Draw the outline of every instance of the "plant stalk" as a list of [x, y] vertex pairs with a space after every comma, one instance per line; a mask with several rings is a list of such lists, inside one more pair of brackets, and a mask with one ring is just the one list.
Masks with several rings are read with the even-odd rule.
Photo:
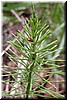
[[34, 62], [30, 68], [30, 70], [29, 75], [27, 88], [26, 93], [26, 99], [30, 98], [29, 97], [30, 88], [32, 83], [31, 84], [32, 80], [31, 82], [32, 77], [32, 73], [34, 64]]
[[[32, 57], [32, 62], [33, 62], [31, 66], [30, 65], [30, 70], [29, 75], [27, 88], [26, 93], [26, 99], [30, 98], [29, 97], [29, 93], [31, 89], [32, 81], [32, 74], [35, 61], [36, 55], [37, 54], [33, 54]], [[33, 43], [33, 51], [35, 51], [35, 45]]]

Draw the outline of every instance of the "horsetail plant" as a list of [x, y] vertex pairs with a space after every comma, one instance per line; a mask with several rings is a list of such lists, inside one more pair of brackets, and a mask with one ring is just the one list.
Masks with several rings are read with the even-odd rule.
[[[16, 64], [16, 67], [12, 67], [4, 65], [5, 68], [9, 68], [14, 71], [14, 73], [10, 73], [10, 72], [4, 70], [4, 72], [7, 72], [6, 76], [11, 76], [13, 78], [13, 82], [14, 83], [10, 84], [11, 80], [6, 80], [5, 79], [6, 85], [8, 81], [9, 83], [9, 85], [13, 87], [12, 88], [10, 91], [2, 93], [4, 97], [6, 94], [7, 98], [9, 96], [13, 97], [26, 98], [26, 99], [31, 98], [36, 98], [36, 96], [44, 97], [45, 98], [49, 96], [43, 94], [48, 94], [51, 96], [49, 97], [55, 98], [64, 97], [64, 95], [62, 95], [59, 93], [52, 91], [51, 88], [57, 89], [56, 85], [51, 83], [49, 80], [52, 75], [57, 74], [64, 75], [64, 73], [62, 71], [52, 72], [51, 71], [47, 72], [47, 70], [51, 70], [55, 68], [60, 68], [60, 66], [53, 63], [55, 60], [56, 59], [49, 60], [51, 59], [46, 59], [46, 55], [47, 56], [56, 52], [57, 50], [58, 52], [57, 45], [57, 40], [54, 41], [44, 46], [43, 45], [50, 37], [52, 35], [50, 29], [49, 30], [49, 25], [45, 24], [41, 27], [41, 21], [38, 21], [38, 17], [33, 8], [33, 14], [31, 18], [25, 22], [25, 26], [23, 26], [24, 32], [25, 32], [24, 34], [20, 31], [18, 29], [17, 36], [13, 34], [13, 35], [16, 39], [16, 40], [14, 43], [11, 39], [8, 43], [17, 50], [19, 54], [13, 53], [15, 52], [11, 49], [8, 50], [12, 53], [11, 54], [7, 52], [5, 53], [9, 56], [10, 60]], [[45, 85], [47, 82], [50, 86], [50, 88], [45, 87]], [[42, 72], [42, 73], [46, 75], [42, 76], [38, 73]], [[57, 58], [57, 55], [56, 56]], [[46, 67], [43, 67], [44, 66]]]

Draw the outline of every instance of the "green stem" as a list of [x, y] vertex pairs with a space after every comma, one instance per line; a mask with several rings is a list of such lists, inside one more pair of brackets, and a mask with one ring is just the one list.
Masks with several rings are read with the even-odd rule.
[[[31, 89], [32, 79], [32, 74], [35, 61], [36, 55], [37, 54], [33, 54], [32, 57], [32, 62], [33, 62], [31, 66], [30, 65], [30, 70], [29, 75], [27, 88], [26, 93], [26, 99], [28, 99], [30, 90], [31, 90], [30, 87]], [[35, 45], [33, 45], [33, 51], [35, 51]]]
[[[32, 86], [32, 74], [34, 66], [36, 55], [36, 53], [30, 56], [32, 56], [32, 66], [31, 64], [29, 72], [28, 83], [26, 93], [26, 99], [30, 98], [29, 97], [30, 91], [32, 88], [31, 84]], [[35, 39], [35, 30], [32, 30], [33, 37], [32, 38], [34, 43]], [[35, 51], [35, 44], [32, 44], [32, 47], [34, 53]], [[34, 11], [33, 12], [33, 18], [35, 17], [35, 11]], [[33, 7], [33, 11], [34, 9]], [[35, 21], [33, 19], [32, 20]], [[34, 22], [33, 24], [35, 24]]]
[[29, 75], [27, 88], [26, 93], [26, 98], [27, 100], [29, 96], [30, 88], [31, 84], [32, 74], [34, 63], [33, 61], [32, 67], [31, 65]]

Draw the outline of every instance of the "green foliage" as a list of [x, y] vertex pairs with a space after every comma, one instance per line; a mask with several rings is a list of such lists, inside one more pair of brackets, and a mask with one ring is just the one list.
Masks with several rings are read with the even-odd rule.
[[[39, 19], [41, 19], [41, 24], [43, 25], [45, 19], [45, 23], [48, 23], [52, 31], [52, 36], [48, 41], [47, 39], [45, 43], [43, 43], [43, 45], [47, 44], [46, 45], [50, 42], [55, 41], [53, 40], [57, 39], [57, 46], [58, 50], [60, 46], [60, 48], [64, 48], [65, 33], [64, 29], [65, 27], [65, 24], [64, 17], [65, 19], [64, 12], [65, 14], [64, 9], [65, 4], [60, 2], [60, 3], [55, 2], [57, 3], [47, 3], [43, 2], [45, 3], [38, 3], [38, 6], [35, 8], [38, 10], [36, 10], [39, 16]], [[51, 55], [53, 54], [50, 55], [50, 57], [48, 54], [47, 58], [50, 59], [56, 54]], [[40, 12], [39, 9], [36, 8], [39, 8], [39, 6], [41, 11], [42, 9], [42, 13], [40, 15], [39, 12]], [[61, 49], [60, 51], [62, 57], [62, 50], [64, 53], [64, 49]]]
[[20, 3], [16, 2], [11, 3], [13, 2], [4, 2], [3, 5], [3, 11], [10, 11], [11, 9], [18, 10], [25, 9], [31, 5], [31, 3], [25, 2], [18, 2]]
[[[54, 92], [51, 90], [46, 88], [43, 84], [49, 83], [53, 88], [57, 89], [58, 88], [54, 85], [47, 79], [42, 76], [39, 75], [39, 72], [42, 71], [45, 73], [46, 69], [48, 70], [50, 68], [51, 70], [55, 68], [60, 68], [60, 66], [55, 64], [54, 65], [54, 61], [57, 56], [57, 54], [55, 58], [51, 60], [49, 59], [45, 59], [48, 55], [52, 54], [57, 51], [58, 51], [56, 43], [57, 45], [57, 40], [55, 40], [44, 46], [42, 46], [44, 42], [45, 42], [50, 38], [51, 34], [51, 32], [48, 25], [44, 24], [41, 28], [41, 23], [42, 22], [38, 21], [38, 17], [36, 13], [35, 12], [34, 10], [33, 16], [29, 19], [31, 20], [26, 20], [29, 22], [27, 23], [26, 21], [26, 25], [22, 28], [24, 28], [25, 34], [21, 33], [23, 32], [18, 31], [17, 33], [18, 39], [14, 34], [14, 36], [16, 39], [16, 41], [14, 42], [10, 40], [8, 43], [17, 50], [18, 50], [19, 54], [23, 56], [24, 57], [20, 57], [20, 56], [16, 54], [10, 49], [9, 50], [12, 54], [12, 55], [8, 53], [7, 53], [10, 59], [15, 63], [17, 67], [16, 68], [8, 66], [4, 66], [5, 68], [9, 68], [15, 71], [15, 72], [16, 73], [12, 74], [8, 72], [7, 73], [6, 75], [9, 76], [11, 75], [14, 79], [14, 84], [16, 84], [22, 82], [23, 82], [23, 84], [17, 87], [14, 87], [14, 85], [12, 85], [13, 90], [11, 91], [17, 91], [20, 87], [22, 92], [23, 93], [20, 95], [20, 93], [15, 92], [15, 94], [3, 93], [3, 95], [5, 95], [9, 96], [9, 95], [13, 97], [13, 96], [17, 96], [22, 97], [20, 96], [23, 95], [24, 95], [24, 98], [32, 98], [37, 95], [42, 97], [44, 95], [40, 95], [40, 93], [46, 93], [50, 94], [50, 97], [55, 98], [61, 98], [65, 96], [58, 93]], [[62, 71], [57, 71], [55, 72], [47, 72], [49, 77], [50, 76], [51, 76], [55, 74], [59, 74], [62, 75]], [[50, 66], [46, 68], [43, 68], [44, 63], [45, 64]], [[18, 67], [18, 63], [19, 63], [24, 67], [22, 68]], [[20, 75], [20, 79], [18, 80], [17, 81], [18, 75]], [[41, 85], [36, 82], [38, 81], [42, 83]], [[33, 89], [32, 87], [34, 84], [35, 88]], [[42, 80], [37, 80], [40, 78]], [[6, 79], [5, 83], [7, 81]], [[39, 90], [36, 89], [39, 88]], [[43, 97], [46, 98], [46, 96]], [[26, 33], [26, 37], [25, 35]], [[24, 41], [21, 41], [22, 40]], [[5, 70], [4, 71], [5, 73]]]
[[26, 2], [3, 2], [2, 6], [3, 4], [3, 10], [2, 8], [3, 12], [4, 17], [3, 15], [4, 19], [5, 19], [9, 21], [13, 21], [14, 24], [17, 24], [18, 22], [18, 20], [14, 17], [16, 16], [12, 15], [11, 11], [12, 9], [16, 11], [17, 12], [21, 10], [25, 10], [26, 9], [30, 6], [31, 6], [31, 1], [30, 3]]

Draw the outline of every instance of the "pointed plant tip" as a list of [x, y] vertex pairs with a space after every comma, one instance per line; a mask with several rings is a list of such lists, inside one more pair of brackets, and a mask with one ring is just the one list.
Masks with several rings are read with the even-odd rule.
[[51, 37], [53, 35], [51, 34], [48, 36]]
[[50, 31], [52, 30], [48, 29], [49, 32], [52, 32]]
[[17, 32], [21, 33], [21, 31], [19, 29]]
[[59, 50], [62, 50], [63, 48], [64, 47], [60, 47]]
[[14, 36], [15, 36], [13, 32], [12, 34]]
[[29, 22], [28, 18], [26, 18], [26, 22], [27, 20]]
[[18, 32], [20, 32], [19, 29]]
[[56, 43], [58, 40], [55, 40]]
[[10, 41], [7, 41], [7, 43], [10, 43]]

